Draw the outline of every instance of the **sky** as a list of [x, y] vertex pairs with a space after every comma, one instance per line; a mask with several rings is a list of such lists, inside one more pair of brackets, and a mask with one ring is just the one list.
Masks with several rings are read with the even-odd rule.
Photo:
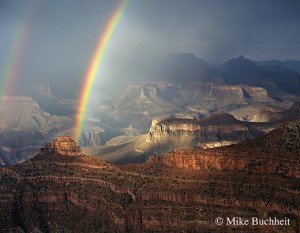
[[[221, 63], [233, 57], [242, 55], [253, 60], [263, 60], [278, 59], [285, 60], [300, 59], [300, 1], [293, 0], [131, 0], [127, 9], [109, 45], [103, 64], [103, 76], [100, 81], [104, 86], [118, 83], [151, 79], [152, 71], [158, 62], [170, 53], [181, 52], [193, 53], [211, 63]], [[20, 28], [26, 28], [26, 36], [24, 40], [20, 38], [22, 50], [17, 56], [17, 62], [13, 63], [13, 69], [16, 69], [20, 82], [43, 82], [43, 80], [69, 80], [73, 82], [80, 82], [86, 71], [100, 34], [111, 13], [118, 2], [113, 0], [0, 0], [0, 69], [4, 70], [11, 56]]]

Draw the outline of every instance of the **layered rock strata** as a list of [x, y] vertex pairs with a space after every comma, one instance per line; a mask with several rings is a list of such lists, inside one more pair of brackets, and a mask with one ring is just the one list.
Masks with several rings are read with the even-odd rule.
[[[162, 156], [152, 157], [146, 164], [118, 166], [108, 164], [100, 159], [81, 154], [79, 149], [73, 141], [67, 137], [59, 138], [42, 149], [38, 155], [29, 161], [15, 166], [0, 168], [0, 228], [2, 232], [264, 232], [298, 232], [300, 216], [299, 205], [299, 187], [300, 183], [298, 146], [295, 141], [299, 136], [299, 121], [287, 126], [282, 126], [261, 139], [250, 140], [237, 145], [207, 150], [190, 150], [176, 151]], [[286, 226], [228, 226], [215, 224], [215, 217], [232, 218], [237, 216], [248, 219], [254, 216], [263, 219], [273, 217], [290, 219], [290, 224]]]
[[220, 112], [214, 114], [209, 117], [202, 120], [194, 119], [167, 118], [158, 120], [153, 120], [149, 135], [149, 141], [156, 143], [163, 143], [167, 141], [172, 142], [173, 140], [174, 148], [191, 148], [198, 147], [207, 148], [218, 147], [226, 145], [235, 144], [241, 141], [253, 138], [260, 137], [269, 132], [276, 126], [270, 123], [254, 123], [239, 121], [229, 114]]

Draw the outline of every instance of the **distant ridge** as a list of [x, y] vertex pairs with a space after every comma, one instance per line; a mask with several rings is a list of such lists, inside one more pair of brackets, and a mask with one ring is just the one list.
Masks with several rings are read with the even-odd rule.
[[294, 71], [300, 73], [300, 60], [268, 60], [266, 61], [257, 61], [256, 64], [261, 65], [276, 66], [281, 66]]

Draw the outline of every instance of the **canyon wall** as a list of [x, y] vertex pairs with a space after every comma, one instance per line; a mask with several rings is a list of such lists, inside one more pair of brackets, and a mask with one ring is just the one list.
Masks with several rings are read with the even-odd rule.
[[[48, 144], [33, 159], [18, 165], [0, 168], [0, 227], [5, 232], [30, 232], [34, 231], [53, 232], [218, 232], [298, 232], [300, 214], [298, 206], [299, 186], [299, 159], [296, 141], [299, 136], [299, 122], [293, 122], [288, 127], [284, 125], [260, 139], [249, 140], [239, 144], [226, 147], [204, 150], [200, 149], [175, 151], [164, 155], [151, 157], [147, 163], [136, 165], [131, 164], [119, 166], [112, 165], [97, 158], [84, 155], [74, 141], [67, 137], [60, 137]], [[240, 216], [246, 219], [254, 216], [264, 219], [273, 216], [290, 219], [290, 226], [219, 226], [213, 221], [217, 217], [234, 217]], [[291, 141], [295, 147], [290, 146]]]

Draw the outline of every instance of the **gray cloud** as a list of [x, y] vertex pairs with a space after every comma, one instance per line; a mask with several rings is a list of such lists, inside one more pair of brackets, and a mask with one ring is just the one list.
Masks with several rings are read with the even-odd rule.
[[[110, 44], [103, 67], [103, 74], [101, 85], [143, 80], [151, 77], [153, 68], [159, 59], [173, 52], [193, 52], [210, 62], [223, 62], [232, 57], [243, 54], [253, 60], [278, 59], [300, 59], [300, 14], [300, 2], [291, 0], [287, 1], [279, 0], [205, 0], [146, 0], [142, 1], [132, 0], [116, 33]], [[81, 80], [86, 70], [100, 33], [110, 13], [118, 1], [74, 0], [34, 0], [30, 1], [0, 0], [0, 50], [5, 51], [11, 42], [13, 29], [20, 19], [20, 12], [29, 5], [34, 8], [32, 23], [22, 65], [22, 80], [35, 80], [70, 79]], [[3, 52], [0, 56], [0, 67], [3, 67], [7, 54]]]

